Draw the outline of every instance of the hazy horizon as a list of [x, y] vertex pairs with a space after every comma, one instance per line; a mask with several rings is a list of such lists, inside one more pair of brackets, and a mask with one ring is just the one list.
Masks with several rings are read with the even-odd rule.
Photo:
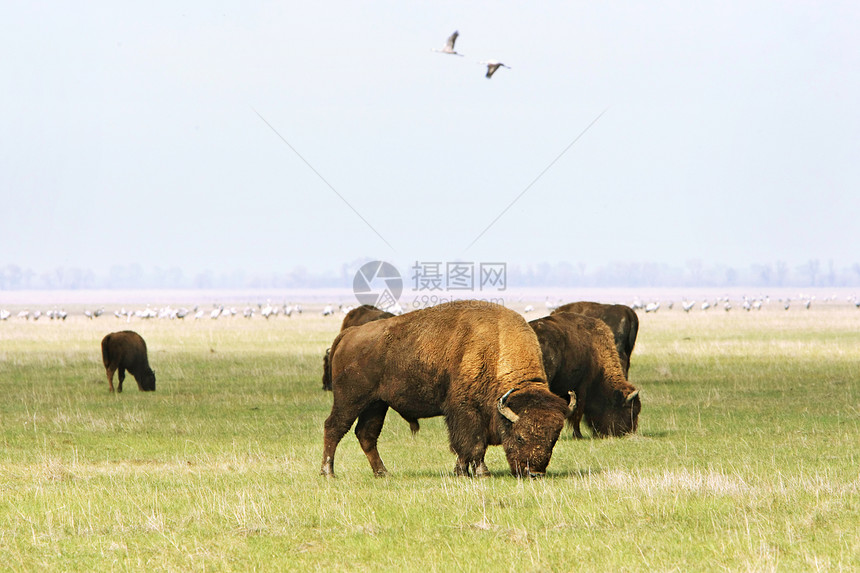
[[[732, 287], [860, 287], [860, 264], [839, 268], [831, 261], [812, 260], [793, 267], [782, 261], [745, 267], [706, 264], [697, 260], [678, 266], [655, 263], [610, 263], [592, 266], [582, 264], [537, 262], [525, 265], [478, 261], [417, 261], [407, 264], [388, 261], [403, 285], [418, 290], [484, 290], [505, 290], [509, 288], [539, 288]], [[137, 264], [113, 266], [107, 273], [97, 273], [91, 269], [59, 267], [40, 272], [14, 265], [0, 266], [0, 292], [23, 290], [173, 289], [264, 289], [273, 288], [352, 289], [359, 272], [368, 264], [379, 264], [366, 259], [343, 263], [340, 268], [317, 272], [301, 267], [254, 272], [240, 269], [209, 269], [195, 273], [176, 267], [167, 269], [158, 267], [146, 269]]]

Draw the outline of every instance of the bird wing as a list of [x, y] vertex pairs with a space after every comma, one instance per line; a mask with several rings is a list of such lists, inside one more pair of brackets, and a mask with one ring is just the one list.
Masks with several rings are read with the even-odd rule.
[[449, 51], [453, 52], [454, 50], [455, 43], [459, 35], [459, 32], [455, 30], [450, 36], [447, 40], [445, 48], [448, 52]]
[[492, 63], [487, 65], [487, 70], [486, 77], [490, 79], [495, 72], [499, 67], [501, 65], [499, 64]]

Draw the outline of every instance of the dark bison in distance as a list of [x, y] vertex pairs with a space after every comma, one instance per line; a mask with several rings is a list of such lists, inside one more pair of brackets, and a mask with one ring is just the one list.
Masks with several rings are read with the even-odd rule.
[[353, 326], [359, 326], [366, 323], [381, 319], [388, 318], [395, 316], [393, 313], [382, 310], [372, 305], [364, 304], [349, 311], [344, 318], [341, 327], [341, 331]]
[[122, 331], [109, 334], [104, 337], [101, 344], [103, 361], [108, 379], [110, 392], [114, 392], [113, 377], [114, 373], [119, 371], [117, 392], [122, 392], [126, 371], [133, 375], [138, 385], [140, 391], [153, 391], [157, 388], [155, 374], [148, 364], [146, 343], [142, 337], [133, 331]]
[[[354, 326], [359, 326], [366, 323], [395, 316], [394, 314], [380, 309], [372, 305], [365, 304], [349, 311], [344, 318], [341, 327], [341, 331]], [[323, 390], [331, 391], [331, 383], [329, 361], [331, 348], [328, 348], [324, 356], [324, 363], [322, 383], [323, 383]], [[413, 433], [417, 431], [417, 427], [413, 427]]]
[[636, 431], [641, 404], [638, 390], [627, 381], [614, 345], [614, 338], [608, 326], [600, 320], [574, 313], [554, 313], [549, 316], [534, 320], [529, 323], [537, 335], [541, 348], [544, 366], [551, 391], [561, 397], [567, 397], [571, 391], [575, 393], [576, 403], [569, 420], [576, 438], [582, 438], [580, 423], [583, 417], [597, 436], [618, 436]]
[[552, 314], [571, 312], [602, 320], [608, 325], [613, 334], [616, 347], [625, 377], [629, 375], [629, 366], [632, 353], [638, 333], [639, 321], [636, 312], [628, 306], [617, 304], [605, 304], [594, 302], [581, 301], [563, 305], [554, 310]]
[[520, 315], [499, 305], [476, 301], [455, 301], [346, 329], [334, 341], [331, 351], [332, 410], [324, 425], [324, 448], [321, 475], [334, 475], [334, 456], [338, 443], [357, 419], [355, 433], [375, 475], [388, 473], [377, 451], [377, 441], [389, 406], [408, 420], [443, 415], [448, 428], [450, 449], [457, 455], [456, 475], [488, 475], [484, 457], [488, 445], [502, 445], [512, 472], [518, 476], [544, 474], [568, 413], [566, 402], [548, 390], [536, 335]]

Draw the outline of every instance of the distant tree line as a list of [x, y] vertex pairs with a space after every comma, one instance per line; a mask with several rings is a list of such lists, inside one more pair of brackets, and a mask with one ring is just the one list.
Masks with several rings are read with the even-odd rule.
[[[525, 265], [507, 264], [507, 288], [530, 287], [766, 287], [860, 287], [860, 262], [847, 267], [837, 268], [832, 261], [825, 262], [815, 259], [794, 267], [783, 261], [742, 267], [706, 263], [700, 260], [692, 260], [681, 266], [653, 263], [613, 262], [591, 268], [583, 263], [540, 263]], [[340, 288], [351, 287], [355, 272], [367, 259], [343, 264], [337, 271], [314, 272], [302, 267], [281, 271], [263, 272], [206, 270], [201, 272], [187, 273], [178, 267], [145, 269], [137, 264], [112, 266], [107, 272], [99, 273], [92, 270], [73, 267], [59, 267], [42, 272], [12, 264], [0, 268], [0, 290], [171, 289], [310, 288]], [[397, 265], [407, 286], [410, 276], [410, 265]]]
[[521, 286], [636, 287], [731, 287], [735, 286], [756, 287], [845, 287], [860, 286], [860, 262], [844, 268], [837, 268], [831, 260], [824, 264], [816, 259], [793, 267], [784, 261], [740, 267], [716, 264], [708, 265], [700, 260], [690, 260], [682, 267], [658, 263], [627, 263], [615, 262], [589, 269], [585, 264], [575, 264], [564, 262], [555, 264], [541, 263], [532, 266], [508, 268], [509, 284]]
[[147, 270], [138, 264], [112, 266], [107, 272], [99, 273], [92, 270], [73, 267], [61, 267], [41, 272], [11, 264], [0, 268], [0, 290], [33, 290], [140, 289], [224, 289], [247, 288], [341, 288], [352, 283], [352, 273], [347, 277], [343, 268], [340, 272], [313, 273], [302, 267], [282, 272], [260, 273], [241, 271], [219, 271], [207, 270], [190, 274], [177, 267], [166, 269], [158, 267]]

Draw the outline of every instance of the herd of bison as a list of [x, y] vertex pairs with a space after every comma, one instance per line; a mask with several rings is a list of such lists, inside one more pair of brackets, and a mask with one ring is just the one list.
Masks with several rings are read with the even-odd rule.
[[[543, 476], [566, 420], [580, 439], [583, 416], [595, 436], [619, 436], [636, 431], [641, 404], [638, 390], [626, 379], [638, 329], [638, 317], [628, 306], [579, 301], [558, 307], [548, 316], [527, 322], [519, 313], [494, 303], [468, 300], [450, 302], [396, 316], [367, 304], [349, 311], [323, 362], [323, 389], [333, 393], [332, 411], [325, 422], [321, 474], [333, 477], [335, 452], [339, 442], [355, 423], [355, 433], [376, 477], [388, 474], [376, 446], [389, 407], [418, 431], [418, 419], [444, 415], [451, 449], [456, 455], [456, 475], [489, 476], [484, 457], [488, 445], [501, 445], [514, 476]], [[114, 392], [113, 375], [118, 372], [117, 391], [121, 392], [126, 371], [133, 375], [141, 391], [155, 391], [155, 375], [148, 363], [145, 340], [131, 330], [108, 334], [102, 341], [102, 354], [110, 391]]]

